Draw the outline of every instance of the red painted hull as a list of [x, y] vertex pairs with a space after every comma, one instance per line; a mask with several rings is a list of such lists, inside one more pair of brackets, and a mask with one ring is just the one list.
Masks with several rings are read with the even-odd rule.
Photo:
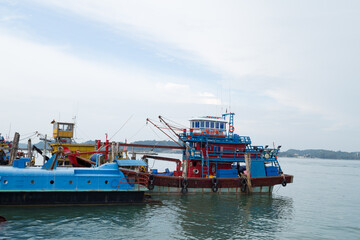
[[[180, 177], [170, 176], [156, 175], [152, 175], [153, 179], [152, 183], [155, 188], [153, 192], [159, 192], [159, 189], [173, 189], [177, 187], [178, 191], [171, 191], [174, 192], [180, 192], [184, 187], [184, 178]], [[216, 185], [219, 192], [225, 192], [229, 189], [236, 192], [249, 192], [247, 186], [245, 188], [244, 185], [248, 185], [242, 178], [219, 178]], [[253, 188], [257, 188], [270, 187], [277, 185], [282, 184], [285, 178], [287, 184], [293, 182], [293, 175], [283, 175], [285, 176], [267, 177], [263, 177], [251, 178], [251, 185]], [[190, 189], [195, 190], [192, 192], [201, 192], [200, 189], [210, 190], [214, 193], [214, 180], [210, 178], [198, 178], [188, 177], [186, 187], [191, 193]], [[146, 177], [151, 181], [150, 173], [142, 173], [140, 172], [135, 175]], [[122, 169], [123, 173], [127, 175], [134, 175], [134, 172]], [[247, 190], [245, 191], [241, 191], [245, 189]], [[267, 192], [271, 192], [269, 189]], [[165, 190], [164, 192], [169, 192]]]

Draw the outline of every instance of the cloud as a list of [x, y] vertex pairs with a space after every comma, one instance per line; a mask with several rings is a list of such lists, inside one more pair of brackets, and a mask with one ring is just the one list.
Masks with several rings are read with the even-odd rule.
[[[80, 17], [89, 22], [105, 25], [114, 34], [125, 35], [134, 41], [140, 42], [168, 62], [176, 62], [180, 59], [189, 64], [187, 77], [179, 77], [168, 69], [144, 70], [134, 62], [130, 64], [125, 61], [117, 65], [101, 62], [95, 52], [90, 60], [76, 56], [67, 45], [41, 44], [20, 39], [7, 34], [2, 34], [0, 63], [6, 67], [3, 75], [9, 79], [4, 86], [12, 89], [21, 86], [18, 90], [19, 94], [39, 98], [38, 89], [44, 89], [40, 95], [61, 105], [60, 100], [67, 101], [81, 98], [106, 115], [105, 105], [113, 109], [116, 103], [131, 111], [130, 104], [136, 109], [146, 104], [145, 112], [153, 104], [159, 109], [180, 115], [178, 108], [189, 114], [189, 103], [194, 107], [192, 112], [207, 115], [209, 110], [216, 111], [225, 104], [240, 112], [242, 129], [248, 128], [260, 134], [283, 132], [292, 132], [291, 139], [304, 133], [300, 128], [307, 128], [316, 135], [358, 127], [360, 113], [354, 111], [360, 99], [358, 92], [360, 71], [358, 67], [360, 52], [358, 45], [360, 34], [354, 30], [354, 24], [360, 20], [356, 10], [359, 4], [354, 1], [339, 5], [336, 1], [328, 1], [325, 8], [322, 2], [304, 1], [294, 1], [285, 3], [281, 1], [265, 2], [229, 1], [225, 3], [213, 1], [188, 2], [184, 1], [102, 1], [38, 0], [32, 2], [68, 18]], [[200, 81], [191, 71], [193, 66], [203, 67], [208, 75], [218, 76], [218, 80], [201, 81], [207, 77], [202, 75]], [[349, 141], [356, 142], [356, 134], [350, 132]], [[176, 104], [176, 109], [168, 106]], [[204, 104], [200, 108], [195, 104]], [[109, 119], [115, 116], [109, 114]]]

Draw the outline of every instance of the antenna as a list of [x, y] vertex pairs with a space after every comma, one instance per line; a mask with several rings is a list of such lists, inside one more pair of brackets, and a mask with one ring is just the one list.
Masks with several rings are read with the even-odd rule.
[[229, 112], [231, 112], [231, 81], [229, 81]]
[[6, 138], [9, 140], [10, 138], [11, 127], [11, 123], [10, 122], [9, 131], [9, 132]]
[[76, 139], [77, 136], [76, 131], [77, 124], [76, 123], [77, 116], [76, 115], [72, 118], [74, 125], [74, 134], [73, 138]]

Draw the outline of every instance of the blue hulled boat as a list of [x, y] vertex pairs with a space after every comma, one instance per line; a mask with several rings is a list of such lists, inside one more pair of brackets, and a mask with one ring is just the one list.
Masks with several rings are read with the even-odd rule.
[[30, 158], [22, 158], [14, 160], [12, 166], [0, 166], [0, 205], [46, 205], [87, 204], [108, 204], [131, 203], [139, 203], [144, 201], [144, 194], [147, 189], [147, 179], [139, 177], [130, 177], [121, 171], [117, 162], [103, 164], [103, 165], [96, 164], [95, 167], [89, 168], [56, 167], [60, 153], [56, 153], [41, 167], [29, 167], [25, 164], [30, 161]]

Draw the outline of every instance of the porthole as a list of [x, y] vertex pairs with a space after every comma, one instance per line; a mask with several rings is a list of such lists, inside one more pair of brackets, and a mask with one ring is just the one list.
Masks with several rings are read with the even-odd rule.
[[54, 184], [54, 180], [52, 180], [51, 179], [50, 184]]
[[108, 184], [108, 180], [107, 181], [106, 179], [105, 184]]
[[32, 179], [30, 183], [33, 184], [36, 182], [33, 180]]
[[73, 184], [73, 181], [71, 180], [70, 179], [69, 184]]
[[4, 184], [8, 184], [8, 180], [4, 180]]
[[86, 182], [89, 184], [91, 184], [91, 181], [89, 180]]

